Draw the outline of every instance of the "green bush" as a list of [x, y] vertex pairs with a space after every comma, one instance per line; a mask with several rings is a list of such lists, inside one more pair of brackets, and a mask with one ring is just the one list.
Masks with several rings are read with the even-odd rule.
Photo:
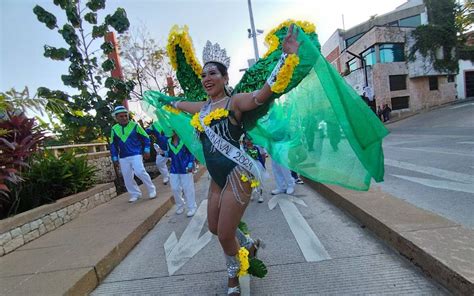
[[41, 205], [46, 204], [67, 196], [84, 191], [92, 187], [96, 182], [94, 174], [97, 170], [95, 167], [88, 164], [86, 157], [77, 157], [72, 153], [65, 153], [57, 158], [50, 153], [45, 153], [41, 154], [37, 154], [30, 163], [30, 169], [22, 175], [25, 180], [19, 189], [20, 204], [18, 213]]

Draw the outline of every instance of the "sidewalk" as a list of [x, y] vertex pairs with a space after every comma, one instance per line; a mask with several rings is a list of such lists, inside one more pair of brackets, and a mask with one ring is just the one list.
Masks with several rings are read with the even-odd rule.
[[[161, 184], [161, 177], [153, 180], [158, 190], [158, 198], [151, 200], [143, 198], [133, 204], [128, 204], [128, 195], [124, 194], [79, 216], [78, 218], [0, 258], [0, 295], [84, 295], [90, 293], [123, 259], [173, 205], [172, 193], [169, 185], [165, 186]], [[201, 169], [195, 176], [195, 182], [203, 175], [206, 169]]]
[[[158, 186], [158, 198], [154, 200], [142, 199], [132, 205], [127, 202], [127, 195], [122, 195], [103, 205], [99, 206], [57, 229], [1, 258], [0, 259], [0, 295], [82, 295], [90, 293], [147, 233], [173, 205], [169, 186], [162, 186], [159, 179], [154, 179]], [[474, 232], [432, 213], [420, 209], [378, 190], [363, 192], [350, 191], [333, 186], [327, 186], [306, 180], [307, 184], [315, 189], [338, 206], [348, 212], [390, 245], [455, 294], [471, 295], [474, 290]], [[205, 170], [201, 169], [194, 177], [198, 182]]]
[[427, 274], [456, 295], [474, 295], [474, 231], [471, 230], [433, 213], [416, 207], [373, 186], [368, 192], [351, 191], [337, 186], [325, 185], [305, 179], [306, 183], [338, 207], [349, 213], [365, 227], [369, 229], [402, 255], [418, 266]]

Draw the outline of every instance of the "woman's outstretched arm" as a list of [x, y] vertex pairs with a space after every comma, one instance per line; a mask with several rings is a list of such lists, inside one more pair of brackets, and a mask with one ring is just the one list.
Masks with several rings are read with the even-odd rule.
[[[255, 91], [251, 93], [240, 93], [233, 96], [233, 109], [237, 112], [244, 112], [252, 110], [263, 104], [270, 98], [273, 93], [269, 84], [267, 81], [260, 90]], [[299, 44], [297, 40], [298, 31], [294, 29], [293, 23], [290, 27], [282, 45], [283, 53], [281, 62], [283, 62], [286, 57], [286, 55], [296, 53], [298, 52]], [[281, 67], [280, 62], [276, 67]], [[278, 69], [275, 70], [278, 72]]]
[[199, 102], [181, 101], [176, 101], [172, 103], [172, 106], [176, 108], [177, 109], [184, 111], [191, 114], [194, 114], [200, 111], [205, 102]]

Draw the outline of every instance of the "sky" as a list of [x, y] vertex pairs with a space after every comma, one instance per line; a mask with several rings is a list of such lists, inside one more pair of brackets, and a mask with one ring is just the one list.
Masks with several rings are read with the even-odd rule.
[[[144, 26], [152, 38], [165, 47], [169, 30], [175, 24], [189, 26], [189, 32], [192, 38], [197, 57], [201, 60], [203, 47], [207, 40], [218, 43], [226, 49], [231, 61], [229, 72], [231, 85], [235, 85], [244, 73], [238, 70], [248, 67], [247, 60], [255, 56], [252, 39], [249, 39], [247, 30], [250, 26], [248, 0], [107, 0], [105, 13], [113, 13], [118, 6], [125, 9], [133, 30]], [[36, 3], [59, 17], [61, 10], [53, 4], [53, 0], [0, 0], [0, 93], [13, 88], [21, 91], [26, 85], [33, 95], [37, 88], [43, 86], [52, 89], [59, 89], [74, 94], [75, 90], [66, 88], [60, 79], [61, 75], [67, 73], [68, 62], [54, 61], [43, 57], [43, 46], [46, 44], [57, 47], [66, 47], [64, 40], [56, 31], [50, 30], [38, 21], [32, 10]], [[271, 29], [287, 19], [307, 20], [315, 24], [321, 45], [327, 40], [337, 28], [343, 28], [343, 18], [346, 30], [369, 19], [373, 15], [379, 15], [389, 12], [407, 0], [334, 0], [330, 1], [308, 0], [252, 0], [252, 9], [256, 28], [265, 32], [257, 37], [260, 57], [267, 51], [263, 43], [264, 37]], [[60, 17], [58, 23], [62, 25]]]

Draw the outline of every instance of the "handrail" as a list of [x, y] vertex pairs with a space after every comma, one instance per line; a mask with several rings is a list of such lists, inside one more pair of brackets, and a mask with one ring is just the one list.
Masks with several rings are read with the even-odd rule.
[[87, 153], [92, 153], [108, 151], [107, 147], [108, 143], [88, 143], [84, 144], [73, 144], [69, 145], [53, 146], [48, 146], [43, 149], [52, 151], [53, 155], [57, 157], [59, 156], [59, 153], [65, 151], [77, 148], [87, 148]]

